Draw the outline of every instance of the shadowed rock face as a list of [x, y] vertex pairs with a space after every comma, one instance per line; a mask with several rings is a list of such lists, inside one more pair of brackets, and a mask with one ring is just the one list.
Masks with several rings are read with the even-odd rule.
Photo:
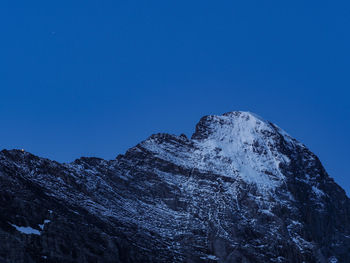
[[220, 116], [205, 116], [200, 120], [191, 139], [183, 135], [156, 134], [111, 161], [95, 158], [81, 158], [69, 164], [62, 164], [35, 156], [29, 153], [16, 150], [0, 152], [0, 262], [333, 262], [350, 262], [350, 202], [345, 193], [327, 174], [317, 157], [304, 146], [275, 125], [247, 112], [231, 112]]

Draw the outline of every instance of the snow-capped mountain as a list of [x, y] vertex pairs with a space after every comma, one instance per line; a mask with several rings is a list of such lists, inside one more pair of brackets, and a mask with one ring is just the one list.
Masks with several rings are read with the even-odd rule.
[[20, 150], [3, 150], [0, 155], [0, 262], [301, 262], [350, 262], [350, 201], [343, 190], [330, 178], [317, 157], [302, 144], [275, 125], [253, 114], [245, 112], [232, 112], [217, 116], [204, 116], [197, 125], [191, 140], [184, 135], [155, 134], [115, 159], [109, 161], [97, 158], [80, 158], [72, 163], [64, 164], [38, 157]]

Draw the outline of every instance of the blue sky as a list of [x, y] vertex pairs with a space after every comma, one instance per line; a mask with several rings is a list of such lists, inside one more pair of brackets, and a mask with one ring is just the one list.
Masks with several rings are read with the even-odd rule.
[[35, 154], [64, 162], [71, 161], [81, 156], [95, 156], [111, 159], [155, 132], [184, 133], [190, 135], [200, 117], [209, 114], [219, 114], [234, 110], [248, 110], [274, 122], [305, 144], [318, 155], [331, 176], [350, 194], [350, 180], [348, 172], [350, 142], [348, 136], [350, 125], [350, 33], [350, 5], [348, 1], [124, 1], [86, 1], [1, 1], [0, 6], [0, 85], [1, 89], [0, 104], [0, 148], [23, 148]]

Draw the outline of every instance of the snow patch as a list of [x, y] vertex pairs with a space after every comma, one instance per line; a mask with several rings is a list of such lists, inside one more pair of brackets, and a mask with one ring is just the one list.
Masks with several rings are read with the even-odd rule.
[[216, 261], [220, 259], [214, 255], [207, 255], [203, 257], [201, 257], [201, 259], [205, 259], [214, 260]]
[[317, 197], [319, 198], [325, 195], [325, 193], [321, 190], [318, 188], [314, 186], [312, 186], [312, 190]]
[[44, 227], [46, 224], [51, 222], [51, 221], [47, 219], [45, 220], [44, 220], [43, 224], [38, 224], [38, 225], [41, 229], [42, 231], [44, 228]]
[[16, 230], [24, 234], [28, 234], [26, 235], [32, 234], [37, 235], [41, 235], [41, 232], [38, 230], [31, 227], [18, 226], [14, 224], [11, 224], [12, 226], [16, 228]]

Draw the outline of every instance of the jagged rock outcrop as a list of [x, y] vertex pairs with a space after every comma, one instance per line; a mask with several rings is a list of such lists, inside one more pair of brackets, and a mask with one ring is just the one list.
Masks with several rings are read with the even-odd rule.
[[183, 135], [155, 134], [115, 159], [109, 161], [97, 158], [80, 158], [72, 163], [62, 164], [18, 150], [3, 150], [0, 154], [0, 262], [261, 262], [350, 262], [350, 201], [343, 190], [330, 178], [317, 157], [304, 146], [275, 125], [247, 112], [231, 112], [220, 116], [205, 116], [199, 122], [191, 139]]

